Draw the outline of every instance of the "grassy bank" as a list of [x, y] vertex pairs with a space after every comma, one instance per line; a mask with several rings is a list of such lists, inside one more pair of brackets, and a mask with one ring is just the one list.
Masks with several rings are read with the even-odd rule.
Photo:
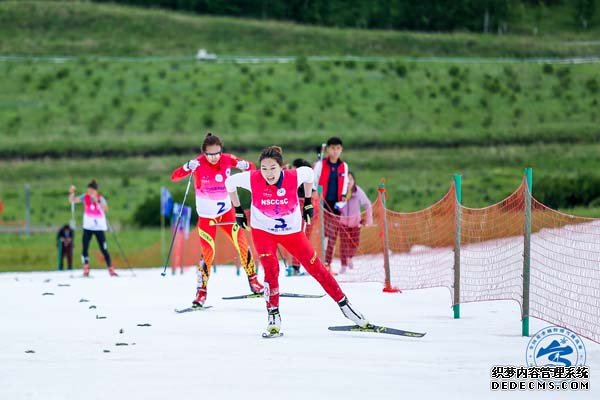
[[[597, 37], [597, 28], [579, 32], [574, 23], [567, 21], [566, 9], [548, 8], [539, 16], [527, 8], [514, 10], [514, 21], [509, 27], [520, 35], [484, 35], [464, 33], [423, 34], [410, 32], [372, 31], [312, 27], [280, 22], [250, 20], [229, 18], [201, 17], [197, 15], [84, 2], [6, 1], [0, 3], [0, 54], [22, 54], [143, 56], [192, 55], [201, 47], [220, 54], [269, 55], [370, 55], [532, 57], [580, 56], [600, 53], [600, 43], [585, 39]], [[540, 35], [532, 35], [535, 27]]]
[[0, 157], [124, 156], [180, 154], [198, 145], [198, 135], [207, 130], [227, 134], [230, 148], [239, 151], [255, 150], [274, 142], [298, 151], [306, 151], [319, 144], [322, 138], [335, 134], [343, 136], [348, 146], [373, 148], [398, 147], [442, 147], [545, 143], [593, 143], [599, 139], [598, 116], [600, 85], [595, 64], [570, 65], [528, 64], [476, 64], [383, 62], [308, 62], [302, 59], [292, 64], [237, 65], [233, 64], [200, 64], [193, 62], [163, 62], [141, 63], [101, 62], [82, 59], [75, 62], [62, 63], [6, 62], [0, 64], [0, 71], [6, 78], [0, 84], [0, 125], [5, 133], [0, 139]]

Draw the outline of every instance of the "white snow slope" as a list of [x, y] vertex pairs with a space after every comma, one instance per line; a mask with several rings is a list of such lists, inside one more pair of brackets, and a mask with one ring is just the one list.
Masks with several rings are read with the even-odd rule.
[[[524, 366], [528, 338], [521, 336], [520, 311], [517, 302], [492, 302], [461, 305], [461, 319], [453, 320], [449, 292], [445, 288], [410, 291], [399, 294], [385, 294], [378, 284], [342, 284], [353, 304], [373, 322], [403, 329], [428, 332], [424, 338], [417, 339], [369, 333], [344, 333], [328, 331], [327, 326], [349, 324], [330, 297], [318, 299], [280, 299], [284, 336], [276, 339], [263, 339], [260, 334], [268, 322], [263, 299], [221, 300], [223, 296], [249, 293], [246, 276], [236, 276], [232, 267], [220, 267], [210, 278], [208, 303], [214, 307], [202, 312], [177, 314], [172, 310], [190, 305], [195, 293], [195, 274], [191, 268], [183, 275], [161, 277], [159, 269], [129, 271], [121, 269], [119, 278], [109, 278], [106, 270], [92, 270], [92, 279], [72, 278], [70, 272], [0, 273], [0, 399], [86, 399], [134, 400], [213, 399], [413, 399], [598, 399], [600, 394], [600, 345], [586, 340], [587, 364], [590, 368], [590, 391], [538, 392], [493, 392], [490, 388], [490, 368], [495, 365]], [[282, 292], [324, 293], [311, 277], [286, 277], [281, 274], [280, 283]], [[533, 319], [531, 334], [550, 324]]]

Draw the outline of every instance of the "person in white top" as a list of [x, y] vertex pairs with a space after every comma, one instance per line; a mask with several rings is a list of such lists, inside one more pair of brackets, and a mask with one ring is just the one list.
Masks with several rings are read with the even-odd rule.
[[111, 257], [109, 252], [105, 234], [107, 227], [106, 213], [109, 209], [105, 199], [98, 191], [98, 183], [93, 179], [87, 186], [86, 194], [75, 196], [75, 186], [69, 187], [69, 201], [72, 203], [83, 203], [84, 207], [83, 224], [83, 243], [82, 250], [83, 276], [89, 276], [89, 256], [88, 252], [90, 243], [92, 236], [96, 236], [97, 241], [106, 263], [110, 276], [118, 276], [112, 264]]
[[272, 146], [264, 149], [259, 157], [260, 170], [240, 173], [229, 177], [225, 183], [236, 212], [236, 223], [244, 229], [248, 229], [248, 222], [237, 193], [237, 188], [244, 188], [251, 192], [250, 224], [254, 246], [265, 272], [264, 285], [264, 293], [268, 314], [268, 325], [264, 337], [280, 336], [281, 319], [279, 311], [279, 264], [277, 256], [277, 244], [283, 246], [286, 250], [300, 261], [305, 268], [321, 285], [330, 297], [337, 302], [345, 316], [360, 326], [365, 326], [369, 323], [360, 313], [353, 309], [339, 285], [330, 273], [326, 270], [310, 242], [302, 230], [302, 220], [309, 224], [313, 215], [313, 207], [309, 197], [301, 209], [297, 191], [299, 186], [304, 184], [304, 193], [311, 194], [314, 177], [313, 171], [307, 167], [301, 167], [294, 170], [283, 169], [283, 159], [281, 147]]

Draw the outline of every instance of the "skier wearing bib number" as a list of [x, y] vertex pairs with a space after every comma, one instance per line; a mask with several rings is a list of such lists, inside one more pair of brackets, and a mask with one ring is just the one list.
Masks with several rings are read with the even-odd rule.
[[239, 255], [243, 267], [248, 277], [250, 287], [253, 293], [262, 293], [263, 287], [257, 278], [255, 265], [245, 236], [235, 224], [235, 214], [225, 187], [225, 180], [230, 176], [231, 168], [246, 170], [255, 169], [254, 165], [231, 154], [223, 153], [221, 140], [214, 134], [208, 133], [204, 139], [202, 146], [202, 154], [187, 162], [172, 173], [171, 180], [175, 182], [193, 174], [194, 180], [196, 204], [196, 209], [198, 216], [198, 229], [203, 260], [198, 267], [198, 281], [196, 297], [192, 303], [193, 307], [202, 307], [206, 301], [207, 293], [207, 285], [215, 254], [215, 242], [217, 225], [221, 228], [232, 242]]
[[302, 229], [302, 220], [309, 224], [313, 215], [313, 207], [309, 196], [301, 208], [297, 192], [299, 186], [304, 184], [304, 193], [311, 195], [314, 176], [312, 169], [308, 167], [302, 167], [292, 170], [283, 169], [283, 160], [281, 148], [276, 146], [264, 148], [260, 156], [260, 170], [245, 172], [231, 176], [226, 181], [226, 186], [236, 211], [236, 222], [245, 230], [248, 226], [247, 218], [241, 207], [237, 192], [238, 187], [245, 188], [251, 192], [251, 214], [250, 225], [255, 248], [265, 272], [264, 292], [268, 313], [268, 325], [263, 337], [274, 337], [280, 335], [281, 318], [279, 311], [279, 263], [277, 257], [277, 244], [281, 245], [293, 256], [298, 259], [308, 272], [316, 279], [331, 298], [338, 303], [344, 316], [360, 326], [366, 326], [369, 322], [352, 307], [333, 276], [327, 271]]
[[98, 183], [93, 179], [88, 185], [85, 194], [80, 196], [75, 195], [76, 188], [72, 185], [69, 189], [69, 202], [74, 203], [83, 203], [84, 208], [83, 223], [82, 251], [83, 273], [84, 278], [89, 276], [89, 247], [92, 236], [95, 236], [106, 263], [110, 276], [118, 276], [112, 264], [111, 257], [108, 248], [105, 233], [107, 230], [107, 222], [105, 213], [109, 210], [105, 198], [98, 193]]

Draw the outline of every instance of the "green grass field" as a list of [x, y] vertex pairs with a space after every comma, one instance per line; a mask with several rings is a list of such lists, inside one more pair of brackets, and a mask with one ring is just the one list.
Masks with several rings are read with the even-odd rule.
[[155, 62], [145, 63], [99, 62], [83, 60], [73, 62], [5, 62], [0, 65], [0, 73], [6, 78], [0, 85], [0, 125], [6, 133], [0, 140], [0, 156], [5, 157], [168, 154], [179, 153], [198, 145], [198, 134], [210, 129], [227, 135], [230, 148], [241, 151], [258, 149], [266, 144], [277, 142], [286, 148], [304, 151], [319, 144], [323, 137], [333, 134], [343, 136], [348, 146], [372, 148], [394, 146], [424, 147], [477, 146], [558, 142], [567, 143], [596, 142], [600, 136], [598, 117], [600, 86], [596, 64], [558, 65], [527, 63], [499, 64], [405, 63], [401, 61], [380, 63], [347, 61], [249, 65], [227, 64], [202, 64], [194, 62]]
[[[6, 1], [0, 3], [0, 53], [5, 54], [115, 56], [193, 56], [200, 47], [219, 54], [254, 55], [334, 55], [520, 57], [532, 57], [585, 56], [600, 53], [600, 44], [596, 39], [599, 31], [597, 15], [590, 28], [582, 32], [574, 22], [570, 9], [561, 6], [539, 10], [520, 6], [513, 8], [511, 20], [508, 24], [510, 35], [481, 35], [473, 33], [449, 33], [427, 34], [415, 32], [375, 31], [324, 28], [269, 21], [260, 21], [231, 18], [202, 17], [197, 15], [84, 2]], [[533, 34], [536, 27], [538, 34]]]
[[[534, 194], [540, 201], [556, 201], [556, 186], [572, 198], [584, 191], [586, 195], [561, 211], [600, 218], [600, 192], [594, 188], [600, 179], [597, 157], [599, 150], [598, 105], [600, 90], [597, 64], [556, 64], [511, 61], [501, 62], [410, 59], [406, 56], [528, 57], [533, 56], [591, 56], [600, 54], [593, 31], [581, 33], [568, 29], [567, 17], [554, 13], [537, 21], [540, 36], [527, 31], [534, 17], [526, 8], [515, 28], [521, 35], [430, 34], [313, 28], [283, 23], [205, 17], [88, 3], [0, 2], [0, 55], [62, 55], [75, 57], [64, 62], [33, 58], [11, 58], [0, 61], [0, 195], [4, 203], [0, 224], [24, 220], [24, 185], [31, 185], [32, 225], [58, 226], [68, 222], [71, 214], [65, 196], [70, 183], [82, 190], [91, 178], [97, 178], [110, 204], [110, 219], [128, 250], [137, 251], [159, 240], [157, 229], [139, 229], [133, 214], [146, 202], [156, 199], [161, 186], [167, 186], [180, 201], [186, 184], [169, 182], [170, 171], [197, 153], [204, 133], [210, 129], [224, 138], [226, 149], [255, 161], [261, 147], [273, 144], [282, 145], [288, 162], [299, 156], [314, 161], [316, 148], [333, 134], [345, 140], [344, 156], [373, 200], [380, 177], [387, 180], [389, 208], [399, 211], [416, 211], [432, 204], [447, 192], [454, 173], [463, 174], [463, 201], [467, 207], [483, 207], [502, 200], [520, 184], [524, 167], [534, 167]], [[30, 235], [0, 235], [0, 270], [19, 268], [52, 269], [55, 265], [54, 233]], [[343, 58], [319, 61], [302, 57], [291, 63], [244, 64], [195, 62], [190, 58], [200, 46], [220, 54], [275, 55], [384, 56], [378, 59], [359, 61]], [[97, 59], [97, 55], [130, 57]], [[560, 29], [550, 32], [553, 20]]]

